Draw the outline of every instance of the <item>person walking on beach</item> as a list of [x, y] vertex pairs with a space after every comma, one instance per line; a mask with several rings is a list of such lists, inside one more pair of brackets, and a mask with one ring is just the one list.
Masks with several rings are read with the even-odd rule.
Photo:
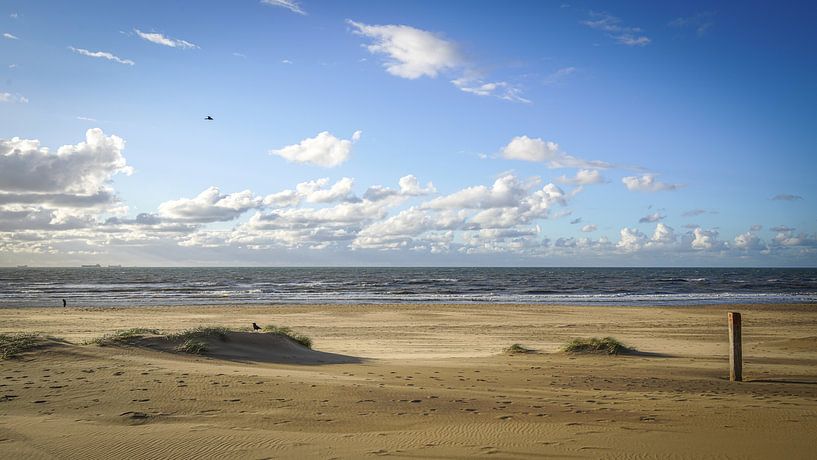
[[63, 298], [62, 300], [63, 306], [64, 308], [68, 306], [67, 305], [66, 299]]

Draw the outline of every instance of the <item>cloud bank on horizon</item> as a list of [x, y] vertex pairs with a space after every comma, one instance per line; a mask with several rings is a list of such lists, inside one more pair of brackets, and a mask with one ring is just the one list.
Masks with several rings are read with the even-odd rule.
[[[754, 99], [755, 111], [737, 109], [724, 76], [733, 71], [704, 60], [697, 50], [707, 46], [716, 56], [736, 32], [718, 24], [722, 9], [690, 10], [686, 16], [652, 15], [542, 5], [510, 7], [517, 25], [487, 27], [498, 12], [488, 3], [468, 22], [442, 4], [435, 20], [417, 21], [430, 5], [412, 5], [403, 13], [375, 14], [333, 3], [262, 0], [253, 5], [219, 6], [203, 13], [203, 23], [231, 14], [245, 22], [224, 28], [248, 33], [215, 37], [183, 17], [118, 7], [133, 24], [118, 33], [93, 22], [85, 36], [56, 28], [51, 35], [26, 26], [47, 10], [32, 4], [24, 22], [6, 12], [3, 73], [7, 75], [0, 96], [0, 264], [65, 265], [88, 263], [167, 265], [817, 265], [813, 139], [806, 125], [817, 113], [796, 98]], [[697, 74], [653, 68], [666, 57], [674, 52], [678, 61], [711, 69], [709, 84], [724, 91], [703, 96], [688, 84]], [[816, 69], [805, 67], [806, 46], [801, 56], [765, 56], [801, 72], [789, 84], [806, 88]], [[778, 76], [752, 76], [744, 88], [775, 90]], [[55, 75], [31, 73], [43, 57], [64, 63]], [[769, 108], [787, 104], [802, 117], [783, 121]], [[536, 17], [549, 17], [554, 30], [533, 30]], [[77, 15], [106, 15], [77, 8]]]

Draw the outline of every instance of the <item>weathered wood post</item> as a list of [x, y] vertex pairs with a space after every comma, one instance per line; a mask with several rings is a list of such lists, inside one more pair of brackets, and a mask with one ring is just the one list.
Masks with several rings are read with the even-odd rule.
[[737, 312], [728, 312], [728, 322], [729, 344], [730, 381], [742, 381], [742, 349], [741, 326], [741, 314]]

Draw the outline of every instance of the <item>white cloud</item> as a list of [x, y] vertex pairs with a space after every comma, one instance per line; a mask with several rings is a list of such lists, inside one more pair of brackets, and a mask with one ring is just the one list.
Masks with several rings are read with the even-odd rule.
[[373, 54], [383, 54], [389, 58], [383, 65], [389, 73], [396, 76], [409, 79], [414, 79], [424, 76], [435, 77], [444, 70], [457, 68], [463, 64], [463, 59], [454, 43], [446, 40], [430, 32], [405, 25], [369, 25], [347, 19], [347, 23], [355, 29], [355, 33], [372, 39], [374, 43], [366, 47]]
[[[458, 229], [465, 221], [467, 213], [463, 211], [444, 210], [439, 212], [412, 207], [385, 220], [376, 222], [365, 228], [360, 232], [352, 243], [352, 248], [397, 249], [404, 248], [418, 243], [414, 240], [421, 235], [432, 232], [448, 231]], [[442, 251], [443, 247], [438, 240], [437, 249]], [[421, 237], [421, 244], [425, 243]]]
[[368, 188], [363, 196], [366, 199], [374, 201], [394, 196], [421, 196], [430, 194], [437, 191], [432, 182], [428, 182], [425, 188], [421, 186], [418, 179], [413, 175], [407, 175], [399, 178], [399, 190], [395, 190], [381, 185], [375, 185]]
[[303, 15], [307, 14], [302, 8], [298, 2], [294, 0], [261, 0], [261, 3], [267, 5], [285, 8], [295, 13]]
[[640, 177], [634, 176], [630, 176], [622, 178], [622, 182], [628, 190], [632, 191], [651, 192], [676, 190], [684, 186], [681, 184], [674, 184], [664, 183], [657, 180], [653, 174], [647, 174]]
[[90, 51], [86, 49], [71, 47], [68, 48], [74, 52], [86, 56], [96, 58], [101, 58], [127, 65], [135, 66], [135, 62], [129, 59], [123, 59], [108, 52], [98, 51]]
[[570, 178], [565, 175], [563, 175], [556, 179], [560, 183], [575, 185], [586, 185], [597, 184], [606, 182], [606, 180], [598, 170], [581, 169], [576, 173], [575, 177]]
[[677, 238], [672, 227], [670, 227], [662, 223], [658, 223], [649, 244], [666, 245], [672, 244], [676, 242]]
[[15, 103], [27, 104], [30, 101], [24, 96], [18, 94], [14, 94], [6, 92], [0, 92], [0, 102]]
[[301, 183], [296, 186], [296, 190], [297, 194], [305, 199], [305, 201], [312, 203], [329, 203], [344, 200], [349, 200], [352, 196], [352, 187], [355, 181], [349, 177], [344, 177], [328, 188], [324, 187], [329, 184], [329, 179], [325, 178]]
[[693, 229], [694, 240], [691, 243], [691, 247], [696, 250], [716, 250], [724, 247], [724, 243], [718, 240], [718, 232], [714, 230], [704, 230], [700, 228]]
[[176, 221], [202, 223], [224, 221], [229, 221], [235, 219], [245, 212], [261, 205], [261, 199], [253, 196], [252, 192], [248, 190], [225, 195], [221, 194], [217, 187], [210, 187], [191, 199], [184, 198], [165, 202], [159, 205], [159, 216]]
[[0, 140], [0, 191], [8, 192], [59, 193], [92, 194], [98, 192], [113, 175], [118, 173], [131, 174], [132, 170], [122, 153], [126, 142], [116, 135], [106, 136], [100, 128], [94, 128], [86, 131], [86, 140], [75, 145], [65, 145], [59, 148], [56, 154], [51, 154], [47, 148], [41, 147], [39, 141], [15, 137], [8, 140]]
[[334, 167], [346, 161], [351, 153], [353, 143], [359, 140], [361, 136], [362, 131], [355, 131], [352, 136], [352, 140], [344, 140], [340, 139], [325, 131], [320, 133], [315, 137], [302, 140], [300, 143], [283, 147], [283, 148], [271, 150], [269, 154], [280, 156], [292, 162], [305, 163], [325, 167]]
[[597, 225], [593, 224], [588, 224], [581, 227], [581, 231], [586, 233], [591, 232], [593, 232], [597, 230]]
[[737, 235], [734, 239], [734, 246], [738, 249], [748, 251], [753, 251], [762, 250], [766, 249], [766, 245], [762, 242], [764, 241], [751, 231]]
[[574, 157], [562, 151], [557, 143], [550, 141], [545, 141], [540, 138], [532, 138], [523, 135], [515, 137], [501, 150], [502, 156], [507, 159], [522, 160], [536, 162], [547, 162], [549, 168], [598, 168], [602, 169], [612, 167], [613, 165], [599, 161], [589, 161]]
[[16, 36], [10, 33], [3, 33], [3, 37], [7, 39], [14, 40], [18, 40], [20, 39]]
[[515, 102], [530, 103], [531, 101], [523, 97], [521, 89], [506, 81], [491, 81], [484, 78], [481, 71], [476, 70], [473, 64], [463, 57], [456, 44], [432, 32], [405, 25], [370, 25], [350, 20], [346, 20], [354, 33], [371, 39], [372, 43], [365, 47], [370, 53], [387, 56], [383, 65], [388, 73], [405, 79], [416, 79], [424, 76], [434, 78], [443, 72], [456, 73], [456, 77], [449, 81], [463, 92], [480, 96], [489, 96]]
[[625, 227], [620, 230], [620, 239], [616, 246], [618, 248], [627, 252], [633, 252], [641, 249], [647, 241], [647, 237], [643, 233], [636, 229]]
[[134, 29], [137, 35], [143, 39], [150, 42], [168, 47], [184, 49], [195, 49], [200, 47], [195, 44], [184, 40], [167, 37], [160, 33], [153, 33], [143, 32], [138, 29]]
[[452, 84], [464, 92], [481, 96], [491, 96], [510, 101], [526, 103], [531, 103], [531, 101], [521, 96], [521, 90], [504, 81], [494, 82], [485, 82], [479, 79], [474, 79], [462, 77], [457, 79], [451, 80]]
[[407, 175], [400, 178], [398, 182], [400, 189], [400, 194], [410, 196], [421, 196], [436, 192], [436, 189], [432, 182], [428, 182], [426, 186], [422, 187], [418, 179], [413, 175]]
[[656, 212], [647, 215], [639, 219], [639, 223], [652, 223], [657, 222], [664, 219], [666, 216], [660, 214], [660, 213]]
[[650, 43], [650, 38], [642, 34], [641, 29], [636, 27], [630, 27], [622, 25], [620, 19], [606, 13], [601, 13], [591, 12], [591, 18], [582, 22], [582, 24], [594, 29], [603, 31], [619, 43], [628, 46], [644, 46]]

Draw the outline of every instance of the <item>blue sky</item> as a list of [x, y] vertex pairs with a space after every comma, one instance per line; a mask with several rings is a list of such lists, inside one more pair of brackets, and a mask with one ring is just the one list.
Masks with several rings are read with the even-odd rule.
[[230, 2], [3, 2], [0, 6], [0, 265], [71, 265], [81, 263], [156, 265], [584, 265], [817, 266], [817, 182], [814, 178], [817, 137], [817, 9], [805, 2], [786, 5], [724, 2], [407, 2], [250, 0]]

